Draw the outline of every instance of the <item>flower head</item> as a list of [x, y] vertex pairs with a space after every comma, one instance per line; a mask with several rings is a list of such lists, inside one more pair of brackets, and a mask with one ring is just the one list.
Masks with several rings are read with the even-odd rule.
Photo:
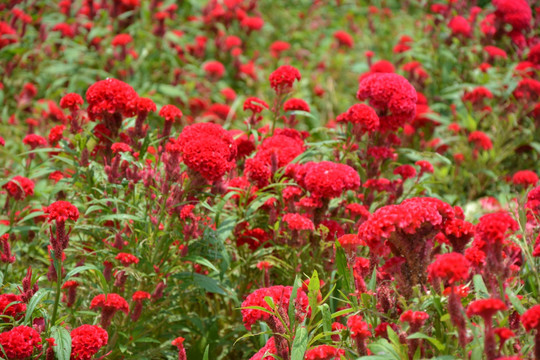
[[2, 333], [0, 333], [0, 345], [2, 346], [3, 350], [7, 357], [7, 360], [14, 360], [31, 358], [34, 352], [39, 352], [42, 348], [41, 344], [42, 340], [38, 332], [33, 328], [26, 326], [16, 326], [10, 330]]
[[75, 221], [79, 218], [79, 212], [77, 208], [69, 202], [65, 201], [56, 201], [44, 209], [44, 211], [48, 216], [48, 222], [52, 222], [53, 220], [59, 222], [64, 222], [69, 219]]
[[108, 344], [108, 335], [107, 331], [96, 325], [89, 325], [85, 324], [76, 328], [71, 331], [72, 346], [71, 357], [72, 360], [89, 360], [104, 346]]
[[6, 190], [9, 196], [17, 200], [22, 200], [29, 196], [32, 196], [34, 193], [34, 182], [26, 177], [18, 176], [16, 176], [1, 187]]
[[301, 76], [299, 71], [295, 67], [288, 65], [283, 65], [278, 68], [270, 75], [269, 79], [271, 87], [278, 93], [285, 93], [289, 92], [292, 88], [293, 84], [295, 80], [301, 80]]

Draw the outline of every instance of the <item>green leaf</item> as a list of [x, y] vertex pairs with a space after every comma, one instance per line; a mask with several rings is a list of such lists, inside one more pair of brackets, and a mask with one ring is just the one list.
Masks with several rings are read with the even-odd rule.
[[[295, 318], [295, 302], [297, 295], [298, 289], [301, 285], [300, 286], [301, 282], [297, 274], [294, 281], [293, 286], [293, 287], [289, 301], [288, 315], [290, 320]], [[290, 321], [291, 329], [293, 329], [293, 325], [294, 325], [293, 321]]]
[[320, 286], [320, 282], [317, 271], [315, 269], [310, 279], [308, 286], [308, 299], [309, 303], [312, 313], [311, 317], [315, 319], [316, 313], [318, 309], [318, 303], [317, 299], [319, 294]]
[[[332, 320], [330, 310], [328, 304], [324, 304], [318, 307], [322, 314], [324, 332], [331, 332], [332, 330]], [[329, 336], [327, 336], [327, 340], [331, 340]]]
[[336, 264], [338, 269], [338, 273], [342, 278], [343, 288], [344, 286], [346, 294], [352, 293], [351, 284], [351, 275], [347, 265], [347, 261], [346, 256], [343, 249], [338, 241], [335, 242], [336, 254]]
[[302, 326], [297, 329], [293, 343], [292, 347], [291, 356], [291, 360], [304, 360], [304, 355], [307, 349], [308, 343], [308, 333], [307, 329], [303, 326]]
[[445, 347], [440, 341], [435, 338], [429, 336], [425, 334], [417, 332], [407, 337], [407, 339], [423, 339], [427, 340], [431, 343], [436, 347], [438, 351], [443, 351]]
[[489, 297], [489, 293], [481, 275], [477, 274], [473, 276], [473, 282], [475, 290], [476, 290], [477, 298], [487, 298]]
[[65, 328], [57, 326], [53, 326], [51, 330], [51, 335], [55, 340], [56, 346], [53, 347], [57, 360], [70, 360], [71, 352], [71, 337], [69, 333]]
[[203, 356], [203, 360], [208, 360], [209, 358], [209, 345], [207, 345], [205, 349], [204, 355]]
[[101, 270], [96, 267], [97, 266], [91, 265], [82, 265], [84, 266], [80, 266], [73, 269], [69, 272], [66, 275], [63, 282], [64, 283], [67, 281], [73, 276], [84, 271], [89, 270], [94, 270], [101, 273]]
[[508, 296], [510, 301], [516, 310], [521, 316], [526, 310], [519, 299], [515, 294], [510, 288], [507, 288], [506, 291], [507, 296]]
[[39, 289], [32, 297], [29, 302], [27, 306], [26, 314], [25, 316], [24, 323], [30, 325], [30, 323], [32, 319], [32, 315], [35, 309], [42, 299], [48, 294], [49, 290], [47, 289]]

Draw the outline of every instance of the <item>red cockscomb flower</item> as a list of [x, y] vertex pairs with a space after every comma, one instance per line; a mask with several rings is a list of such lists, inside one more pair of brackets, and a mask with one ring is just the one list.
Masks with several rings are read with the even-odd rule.
[[[117, 114], [128, 117], [134, 115], [134, 102], [138, 99], [138, 95], [130, 85], [114, 78], [109, 78], [97, 82], [90, 86], [86, 93], [86, 99], [88, 106], [87, 110], [90, 120], [95, 121], [103, 119], [107, 120], [110, 115]], [[113, 124], [118, 128], [121, 126], [118, 124]]]
[[84, 102], [82, 98], [79, 94], [75, 93], [68, 93], [61, 98], [60, 103], [60, 107], [63, 109], [68, 109], [72, 112], [78, 111], [80, 109], [80, 105], [83, 105]]
[[326, 198], [333, 198], [338, 197], [348, 190], [356, 190], [360, 185], [360, 178], [357, 171], [348, 165], [326, 161], [321, 162], [310, 162], [304, 165], [304, 176], [302, 182], [307, 190], [314, 196]]
[[536, 183], [537, 185], [539, 179], [538, 175], [534, 172], [529, 170], [523, 170], [515, 173], [512, 178], [512, 183], [515, 185], [519, 185], [524, 187], [524, 188], [536, 186]]
[[223, 175], [235, 167], [235, 161], [237, 153], [237, 149], [234, 140], [229, 132], [225, 130], [219, 125], [211, 123], [197, 123], [184, 128], [178, 139], [184, 163], [193, 171], [197, 172], [209, 182], [215, 181], [223, 177]]
[[354, 41], [351, 35], [345, 31], [341, 30], [339, 30], [334, 33], [334, 37], [337, 41], [339, 45], [344, 47], [351, 48], [353, 47], [354, 43]]
[[431, 279], [433, 280], [438, 279], [442, 279], [443, 281], [447, 281], [451, 284], [461, 281], [464, 281], [468, 279], [470, 271], [470, 264], [464, 255], [455, 252], [439, 255], [438, 255], [433, 263], [429, 265], [427, 270]]
[[269, 79], [271, 87], [278, 93], [285, 93], [289, 92], [292, 88], [294, 81], [296, 80], [301, 81], [301, 75], [299, 71], [295, 67], [288, 65], [283, 65], [278, 68], [270, 75]]
[[379, 128], [380, 124], [379, 118], [377, 114], [374, 109], [369, 106], [365, 104], [355, 104], [348, 109], [345, 113], [339, 115], [336, 120], [338, 122], [342, 122], [349, 123], [353, 124], [354, 128], [354, 133], [360, 135], [360, 136], [367, 132], [371, 133], [375, 131]]
[[102, 294], [95, 296], [92, 300], [90, 305], [90, 309], [101, 308], [102, 310], [101, 317], [101, 326], [106, 329], [110, 325], [112, 318], [116, 312], [121, 311], [128, 315], [129, 310], [129, 306], [126, 300], [121, 296], [117, 294], [113, 293], [107, 294]]
[[9, 196], [17, 200], [22, 200], [29, 196], [32, 196], [34, 193], [34, 182], [27, 178], [20, 176], [16, 176], [13, 178], [1, 187], [6, 190]]
[[138, 264], [139, 260], [137, 257], [131, 254], [127, 253], [120, 253], [114, 258], [122, 263], [122, 265], [127, 267], [128, 266], [132, 264]]
[[77, 208], [69, 202], [65, 201], [56, 201], [44, 209], [44, 211], [48, 216], [48, 222], [52, 222], [53, 220], [57, 222], [64, 222], [70, 219], [76, 222], [79, 217], [79, 212]]
[[357, 98], [361, 101], [368, 99], [371, 106], [386, 114], [380, 118], [380, 128], [384, 131], [394, 131], [403, 126], [406, 122], [414, 119], [416, 112], [417, 95], [415, 89], [406, 79], [399, 75], [391, 73], [375, 73], [361, 80], [359, 85], [359, 89], [357, 93]]
[[304, 356], [304, 360], [340, 360], [341, 356], [345, 356], [345, 350], [336, 348], [332, 346], [328, 345], [319, 345], [307, 351]]
[[32, 357], [34, 353], [40, 352], [42, 348], [41, 344], [42, 340], [38, 332], [33, 328], [26, 326], [16, 326], [10, 330], [2, 333], [0, 333], [0, 344], [3, 348], [3, 352], [7, 356], [7, 360], [13, 360], [26, 359]]
[[286, 101], [283, 106], [283, 110], [287, 112], [288, 111], [296, 111], [296, 110], [308, 112], [310, 111], [309, 105], [302, 99], [296, 98], [291, 98]]
[[107, 331], [96, 325], [89, 325], [85, 324], [76, 328], [71, 331], [71, 360], [91, 360], [98, 351], [108, 343], [108, 335]]
[[47, 141], [44, 137], [34, 134], [29, 134], [28, 136], [27, 134], [23, 140], [24, 145], [29, 145], [32, 150], [38, 147], [43, 146], [47, 146]]
[[282, 218], [284, 222], [286, 222], [290, 229], [295, 230], [312, 230], [314, 229], [314, 225], [312, 221], [308, 218], [300, 214], [296, 213], [288, 213], [282, 216]]
[[267, 109], [270, 107], [267, 103], [260, 99], [256, 97], [248, 97], [245, 101], [243, 105], [243, 110], [245, 111], [249, 110], [253, 112], [254, 114], [258, 114], [264, 110], [262, 109]]
[[[249, 308], [255, 306], [262, 307], [271, 312], [271, 309], [265, 299], [267, 296], [272, 298], [276, 306], [285, 309], [287, 312], [292, 291], [292, 286], [278, 286], [258, 289], [248, 295], [244, 302], [242, 304], [242, 310], [243, 322], [247, 330], [251, 330], [251, 326], [258, 321], [268, 321], [272, 315], [269, 313], [257, 309]], [[299, 287], [296, 299], [297, 307], [305, 313], [307, 310], [308, 304], [308, 300], [307, 296], [303, 290]]]

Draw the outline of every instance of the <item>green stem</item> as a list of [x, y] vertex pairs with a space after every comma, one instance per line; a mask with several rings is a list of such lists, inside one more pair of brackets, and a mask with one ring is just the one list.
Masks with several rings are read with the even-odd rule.
[[[53, 261], [57, 276], [56, 287], [55, 299], [54, 303], [53, 312], [51, 323], [51, 326], [54, 326], [55, 322], [56, 322], [58, 309], [60, 301], [61, 287], [61, 261], [57, 260], [55, 254], [53, 258], [54, 259]], [[51, 252], [51, 256], [53, 254], [52, 250]]]

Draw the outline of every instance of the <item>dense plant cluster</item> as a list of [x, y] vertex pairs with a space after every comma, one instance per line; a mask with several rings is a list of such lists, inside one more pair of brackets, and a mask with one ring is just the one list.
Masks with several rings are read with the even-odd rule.
[[174, 359], [328, 360], [341, 359], [540, 359], [540, 185], [536, 168], [540, 158], [540, 11], [540, 2], [531, 0], [275, 1], [8, 0], [0, 3], [0, 161], [4, 164], [0, 180], [0, 358], [9, 360]]

